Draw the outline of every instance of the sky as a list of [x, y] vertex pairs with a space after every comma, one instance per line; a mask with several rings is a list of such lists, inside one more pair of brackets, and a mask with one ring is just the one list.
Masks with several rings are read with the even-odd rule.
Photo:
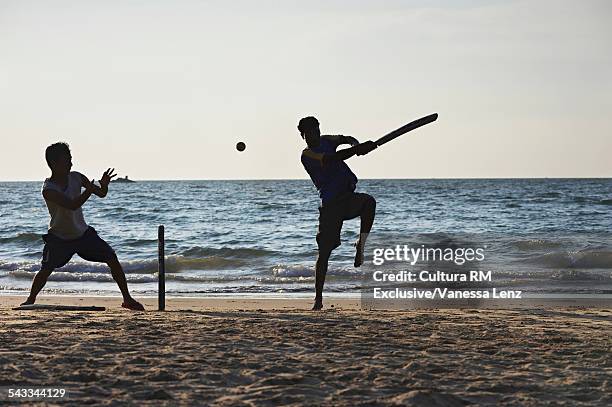
[[[439, 112], [438, 121], [387, 144], [367, 156], [351, 158], [348, 165], [362, 178], [612, 177], [612, 23], [611, 1], [362, 1], [358, 0], [160, 1], [0, 1], [0, 180], [43, 180], [49, 173], [44, 157], [44, 147], [59, 140], [70, 143], [75, 169], [97, 180], [108, 166], [133, 179], [268, 179], [307, 178], [299, 158], [304, 145], [296, 128], [299, 118], [313, 114], [320, 120], [322, 133], [351, 135], [362, 141], [374, 139], [423, 115]], [[240, 154], [233, 146], [243, 140], [248, 148]]]

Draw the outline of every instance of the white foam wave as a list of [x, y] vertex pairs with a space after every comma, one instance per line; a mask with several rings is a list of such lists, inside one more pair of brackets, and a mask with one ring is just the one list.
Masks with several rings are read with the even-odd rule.
[[[228, 269], [240, 267], [244, 265], [244, 261], [239, 259], [231, 259], [215, 256], [200, 258], [185, 257], [181, 255], [171, 255], [166, 257], [165, 263], [167, 272], [177, 272], [185, 270], [209, 270]], [[122, 266], [126, 274], [155, 274], [158, 270], [158, 262], [156, 258], [153, 260], [127, 260], [121, 261]], [[101, 263], [95, 263], [79, 261], [73, 261], [55, 271], [68, 272], [78, 272], [82, 273], [91, 272], [104, 272], [108, 271], [108, 265]], [[40, 262], [23, 261], [17, 262], [6, 262], [0, 261], [0, 270], [13, 271], [38, 271], [40, 268]]]
[[563, 251], [561, 252], [553, 252], [527, 259], [527, 263], [534, 263], [549, 267], [568, 268], [583, 268], [587, 269], [596, 268], [612, 268], [612, 252], [608, 251]]
[[551, 248], [555, 248], [561, 246], [561, 242], [557, 242], [543, 239], [530, 239], [528, 240], [521, 240], [513, 242], [512, 245], [517, 248], [523, 250], [534, 250]]
[[268, 277], [262, 277], [257, 280], [260, 282], [266, 284], [278, 284], [311, 283], [315, 281], [314, 275], [307, 277], [302, 276], [296, 277], [280, 277], [276, 276]]
[[[80, 273], [56, 271], [49, 276], [49, 281], [64, 282], [112, 282], [114, 281], [110, 273], [78, 272]], [[126, 275], [126, 278], [129, 283], [143, 283], [156, 282], [158, 277], [152, 275], [136, 274]], [[8, 272], [8, 276], [18, 279], [24, 279], [31, 280], [36, 273], [22, 270]]]
[[[314, 266], [300, 265], [291, 265], [279, 264], [272, 267], [271, 271], [274, 277], [293, 278], [313, 277], [315, 274]], [[327, 274], [329, 276], [358, 277], [362, 275], [361, 271], [358, 270], [351, 267], [344, 267], [342, 268], [329, 268]]]

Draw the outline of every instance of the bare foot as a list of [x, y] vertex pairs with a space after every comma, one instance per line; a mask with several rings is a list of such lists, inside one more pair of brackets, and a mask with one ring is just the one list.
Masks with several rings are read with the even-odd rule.
[[29, 298], [26, 301], [20, 304], [21, 306], [28, 305], [33, 305], [35, 303], [35, 299], [33, 300]]
[[364, 244], [361, 243], [361, 239], [358, 239], [355, 244], [356, 250], [354, 263], [354, 267], [359, 267], [363, 264], [364, 260]]
[[126, 300], [122, 303], [122, 307], [128, 309], [136, 311], [145, 311], [145, 310], [144, 306], [134, 299], [132, 298], [133, 299]]

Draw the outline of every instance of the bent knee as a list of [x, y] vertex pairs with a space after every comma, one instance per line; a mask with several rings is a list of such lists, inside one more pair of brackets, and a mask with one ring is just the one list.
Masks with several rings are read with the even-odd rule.
[[371, 210], [375, 210], [376, 206], [376, 201], [374, 197], [370, 196], [367, 197], [365, 204], [366, 208], [370, 209]]
[[106, 263], [111, 269], [119, 267], [121, 267], [121, 266], [118, 259], [116, 255], [108, 259]]

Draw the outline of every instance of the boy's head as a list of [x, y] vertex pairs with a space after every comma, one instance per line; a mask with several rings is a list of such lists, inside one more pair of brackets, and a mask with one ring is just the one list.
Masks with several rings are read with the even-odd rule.
[[319, 143], [320, 135], [321, 135], [318, 121], [314, 116], [310, 116], [301, 119], [298, 124], [298, 129], [302, 137], [306, 142], [310, 146], [317, 146]]
[[46, 160], [48, 165], [52, 171], [57, 173], [64, 174], [62, 173], [68, 174], [72, 166], [72, 158], [70, 150], [68, 144], [63, 142], [59, 142], [51, 145], [46, 148], [45, 155]]

